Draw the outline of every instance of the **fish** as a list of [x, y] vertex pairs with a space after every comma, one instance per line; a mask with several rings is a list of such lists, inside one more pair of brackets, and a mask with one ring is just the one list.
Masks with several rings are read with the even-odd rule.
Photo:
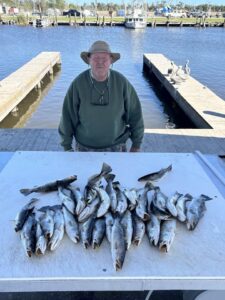
[[153, 205], [158, 209], [163, 212], [166, 212], [166, 204], [168, 200], [168, 197], [162, 193], [159, 187], [154, 187], [155, 192], [153, 196]]
[[124, 262], [126, 251], [126, 244], [124, 235], [124, 231], [122, 226], [120, 223], [120, 218], [118, 217], [116, 217], [114, 221], [114, 223], [112, 227], [111, 242], [111, 252], [113, 263], [113, 265], [116, 271], [121, 270]]
[[114, 214], [116, 212], [117, 204], [117, 199], [116, 192], [113, 187], [113, 183], [112, 183], [115, 177], [115, 175], [113, 174], [109, 174], [105, 175], [105, 178], [107, 182], [106, 191], [108, 194], [110, 198], [110, 204], [111, 210]]
[[85, 249], [86, 249], [91, 245], [92, 235], [93, 230], [95, 222], [96, 214], [92, 214], [87, 220], [80, 224], [80, 231], [82, 243]]
[[48, 206], [47, 207], [43, 207], [38, 210], [43, 212], [44, 213], [40, 216], [39, 220], [42, 230], [44, 234], [44, 237], [48, 240], [52, 237], [54, 228], [54, 223], [53, 216], [54, 212], [50, 209], [52, 208]]
[[113, 186], [116, 191], [117, 201], [117, 205], [116, 212], [120, 214], [121, 215], [123, 215], [125, 212], [128, 206], [127, 199], [124, 193], [123, 192], [119, 182], [115, 182], [114, 181]]
[[87, 184], [84, 189], [84, 199], [85, 203], [91, 204], [90, 203], [97, 197], [97, 191], [94, 189], [93, 188], [94, 184], [93, 186], [90, 186]]
[[111, 239], [112, 227], [114, 223], [114, 219], [111, 213], [109, 212], [108, 212], [103, 216], [105, 217], [106, 229], [106, 236], [109, 242], [111, 243]]
[[95, 186], [94, 188], [97, 192], [101, 202], [100, 203], [100, 204], [97, 211], [97, 218], [99, 218], [106, 214], [109, 208], [111, 203], [110, 198], [106, 191], [103, 188]]
[[151, 207], [150, 209], [153, 214], [160, 220], [166, 220], [171, 219], [171, 214], [168, 212], [164, 212], [160, 210], [156, 207], [153, 204], [152, 202]]
[[186, 194], [182, 196], [177, 200], [176, 206], [177, 214], [177, 219], [181, 222], [185, 222], [186, 220], [186, 203], [187, 201], [191, 201], [192, 197], [193, 198], [190, 194]]
[[101, 172], [98, 174], [96, 174], [92, 176], [88, 179], [88, 185], [91, 186], [95, 185], [99, 185], [100, 182], [103, 177], [112, 171], [112, 170], [111, 166], [110, 166], [104, 162], [102, 166]]
[[148, 213], [147, 212], [147, 200], [148, 202], [147, 195], [148, 191], [152, 189], [153, 187], [153, 185], [149, 182], [147, 182], [144, 188], [145, 189], [140, 189], [138, 192], [138, 198], [137, 205], [135, 209], [136, 215], [144, 221], [146, 221], [150, 219], [150, 217]]
[[145, 223], [138, 217], [134, 214], [133, 215], [133, 231], [132, 242], [137, 246], [139, 246], [141, 243], [145, 233]]
[[105, 219], [103, 218], [99, 219], [96, 219], [95, 221], [93, 230], [92, 235], [92, 248], [94, 249], [99, 248], [104, 238], [106, 227]]
[[64, 235], [64, 217], [61, 209], [57, 208], [56, 207], [53, 218], [54, 222], [54, 227], [53, 234], [48, 244], [50, 251], [54, 251], [57, 247], [58, 248]]
[[159, 241], [160, 231], [160, 226], [161, 220], [157, 218], [157, 216], [152, 213], [151, 212], [150, 219], [146, 224], [146, 232], [150, 242], [152, 245], [157, 246]]
[[38, 255], [44, 255], [47, 248], [47, 240], [44, 235], [44, 233], [39, 222], [37, 222], [36, 233], [36, 241], [35, 254]]
[[69, 189], [71, 192], [73, 196], [73, 200], [76, 202], [75, 215], [77, 215], [77, 217], [86, 206], [86, 203], [83, 196], [78, 187], [76, 188], [71, 187], [73, 186], [68, 186], [67, 189]]
[[67, 234], [71, 241], [75, 242], [73, 243], [78, 243], [80, 239], [79, 228], [78, 222], [76, 220], [74, 215], [64, 206], [63, 205], [62, 210], [64, 218], [65, 230]]
[[96, 213], [97, 210], [100, 204], [100, 200], [98, 197], [94, 199], [91, 203], [86, 206], [78, 216], [78, 222], [80, 222], [81, 223], [86, 221], [89, 217], [95, 213]]
[[154, 172], [143, 176], [139, 178], [138, 179], [139, 182], [144, 181], [156, 181], [161, 178], [168, 172], [172, 170], [172, 164], [167, 167], [168, 168], [163, 168], [157, 172]]
[[130, 247], [132, 241], [133, 229], [133, 225], [131, 212], [128, 210], [127, 210], [124, 215], [121, 219], [121, 225], [123, 226], [125, 238], [126, 245], [126, 249], [127, 251]]
[[34, 192], [39, 193], [43, 193], [47, 192], [54, 191], [58, 190], [58, 187], [62, 187], [64, 188], [68, 186], [68, 185], [78, 179], [76, 175], [72, 175], [72, 176], [59, 180], [53, 181], [55, 182], [50, 182], [44, 185], [38, 186], [31, 188], [26, 188], [20, 189], [20, 192], [26, 196]]
[[176, 220], [174, 219], [169, 220], [163, 221], [160, 229], [159, 246], [160, 251], [167, 252], [169, 251], [175, 236], [176, 224]]
[[35, 207], [36, 202], [40, 201], [38, 200], [40, 199], [32, 198], [18, 213], [16, 216], [15, 221], [15, 226], [14, 228], [16, 232], [20, 231], [23, 227], [24, 224], [29, 216], [30, 215], [31, 215]]
[[71, 196], [68, 196], [65, 192], [62, 187], [58, 187], [58, 194], [61, 201], [63, 205], [67, 208], [70, 213], [75, 214], [76, 204], [74, 200]]
[[137, 190], [133, 188], [131, 189], [124, 189], [124, 193], [128, 200], [128, 208], [130, 211], [134, 210], [136, 206], [138, 201], [138, 197]]
[[36, 225], [37, 221], [35, 219], [35, 215], [33, 212], [31, 215], [30, 214], [24, 224], [20, 234], [21, 239], [26, 255], [26, 256], [31, 257], [33, 252], [34, 253], [35, 253], [36, 241]]
[[177, 211], [176, 204], [178, 200], [183, 194], [181, 194], [177, 192], [175, 192], [175, 193], [172, 197], [167, 199], [166, 206], [167, 209], [173, 217], [177, 217]]
[[187, 215], [186, 223], [188, 231], [189, 230], [194, 230], [196, 227], [200, 219], [203, 217], [206, 210], [205, 200], [206, 201], [212, 200], [213, 199], [203, 194], [202, 194], [197, 198], [193, 198], [189, 204], [187, 208], [187, 212], [186, 217]]

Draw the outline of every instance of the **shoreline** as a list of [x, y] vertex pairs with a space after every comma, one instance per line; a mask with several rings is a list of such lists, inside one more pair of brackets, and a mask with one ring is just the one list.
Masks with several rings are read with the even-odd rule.
[[[171, 18], [169, 19], [165, 17], [158, 17], [154, 18], [147, 18], [147, 27], [202, 27], [206, 28], [207, 27], [225, 27], [225, 18], [205, 18], [207, 19], [199, 18]], [[51, 17], [45, 16], [41, 19], [50, 21], [48, 27], [55, 26], [118, 26], [125, 27], [125, 18], [117, 17], [112, 18], [106, 17], [102, 17], [96, 18], [94, 17], [90, 18], [66, 17], [62, 16], [56, 17]], [[22, 21], [19, 22], [18, 19], [19, 16], [8, 16], [6, 17], [2, 17], [0, 21], [0, 25], [13, 25], [32, 26], [34, 21], [41, 18], [34, 18], [36, 17], [31, 18], [24, 15]]]

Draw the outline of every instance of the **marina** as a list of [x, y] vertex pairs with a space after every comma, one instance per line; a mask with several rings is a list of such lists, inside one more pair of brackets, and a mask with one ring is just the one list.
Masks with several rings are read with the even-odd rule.
[[[225, 75], [224, 66], [224, 29], [197, 30], [201, 27], [213, 27], [204, 23], [188, 24], [174, 22], [170, 19], [167, 23], [149, 22], [145, 28], [134, 30], [124, 29], [124, 23], [115, 23], [106, 19], [91, 23], [76, 20], [72, 17], [69, 23], [55, 24], [67, 26], [44, 26], [37, 27], [0, 26], [0, 36], [3, 42], [0, 59], [0, 98], [14, 99], [10, 108], [4, 104], [0, 109], [3, 120], [0, 132], [0, 149], [1, 207], [3, 224], [0, 236], [1, 244], [0, 299], [19, 297], [23, 299], [62, 299], [115, 299], [155, 299], [153, 291], [159, 292], [165, 290], [165, 295], [161, 299], [192, 300], [181, 290], [212, 290], [223, 290], [225, 279], [224, 257], [222, 249], [224, 244], [223, 229], [223, 219], [225, 187], [225, 88], [222, 83]], [[162, 188], [168, 193], [177, 190], [196, 194], [204, 193], [216, 198], [207, 203], [207, 211], [195, 232], [189, 232], [179, 223], [176, 237], [169, 253], [160, 252], [150, 245], [146, 237], [138, 248], [132, 246], [126, 257], [123, 269], [116, 273], [112, 266], [108, 242], [104, 239], [103, 246], [97, 250], [84, 250], [81, 244], [73, 245], [66, 236], [57, 252], [47, 254], [43, 257], [26, 258], [18, 235], [12, 230], [11, 222], [25, 199], [19, 192], [20, 187], [28, 187], [73, 174], [78, 174], [78, 185], [83, 189], [86, 178], [97, 170], [103, 161], [109, 162], [124, 185], [137, 186], [136, 174], [143, 175], [148, 168], [158, 169], [172, 163], [174, 172], [162, 179]], [[121, 53], [121, 59], [112, 67], [127, 76], [135, 88], [140, 98], [145, 122], [144, 138], [140, 153], [65, 153], [60, 145], [60, 140], [57, 128], [59, 121], [63, 99], [71, 81], [87, 67], [80, 61], [80, 52], [88, 49], [90, 42], [103, 38], [110, 43], [112, 49]], [[180, 83], [174, 74], [189, 59], [191, 72]], [[38, 195], [45, 204], [54, 203], [56, 195], [49, 193], [46, 195]], [[23, 100], [34, 105], [26, 117], [26, 111], [17, 108], [23, 105]], [[190, 119], [194, 126], [184, 126], [183, 118]], [[26, 73], [23, 68], [27, 65], [31, 66]], [[171, 297], [167, 299], [166, 290], [169, 290]], [[3, 121], [12, 118], [12, 123]], [[214, 27], [224, 27], [223, 23]], [[62, 64], [59, 71], [54, 70]], [[35, 72], [37, 80], [32, 79]], [[14, 105], [19, 98], [20, 104]], [[12, 80], [5, 84], [7, 78]], [[54, 72], [54, 80], [50, 79]], [[1, 94], [2, 86], [5, 92]], [[19, 75], [11, 77], [14, 73]]]

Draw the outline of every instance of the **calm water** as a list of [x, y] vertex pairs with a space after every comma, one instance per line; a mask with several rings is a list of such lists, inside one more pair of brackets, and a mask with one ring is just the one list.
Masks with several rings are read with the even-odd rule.
[[179, 65], [185, 63], [187, 57], [190, 61], [192, 76], [214, 91], [218, 95], [225, 100], [225, 28], [209, 28], [205, 29], [193, 28], [147, 28], [143, 30], [129, 30], [122, 27], [104, 27], [82, 27], [78, 28], [68, 27], [54, 27], [41, 29], [30, 27], [0, 26], [0, 80], [7, 76], [42, 51], [61, 51], [62, 67], [54, 75], [53, 80], [45, 79], [43, 84], [42, 93], [33, 91], [19, 107], [19, 111], [2, 122], [1, 127], [57, 128], [59, 121], [63, 99], [66, 91], [73, 78], [88, 67], [80, 58], [80, 52], [88, 49], [91, 43], [101, 38], [110, 43], [112, 50], [116, 51], [121, 53], [121, 59], [112, 67], [121, 72], [129, 79], [136, 89], [142, 103], [146, 128], [164, 128], [168, 121], [175, 122], [178, 127], [183, 126], [173, 113], [170, 103], [166, 104], [168, 96], [160, 92], [158, 88], [142, 74], [143, 58], [143, 53], [162, 53]]

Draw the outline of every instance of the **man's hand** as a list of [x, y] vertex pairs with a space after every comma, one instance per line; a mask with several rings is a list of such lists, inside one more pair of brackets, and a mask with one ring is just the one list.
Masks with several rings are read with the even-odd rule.
[[131, 146], [133, 147], [130, 148], [130, 152], [140, 152], [140, 148], [136, 147]]

